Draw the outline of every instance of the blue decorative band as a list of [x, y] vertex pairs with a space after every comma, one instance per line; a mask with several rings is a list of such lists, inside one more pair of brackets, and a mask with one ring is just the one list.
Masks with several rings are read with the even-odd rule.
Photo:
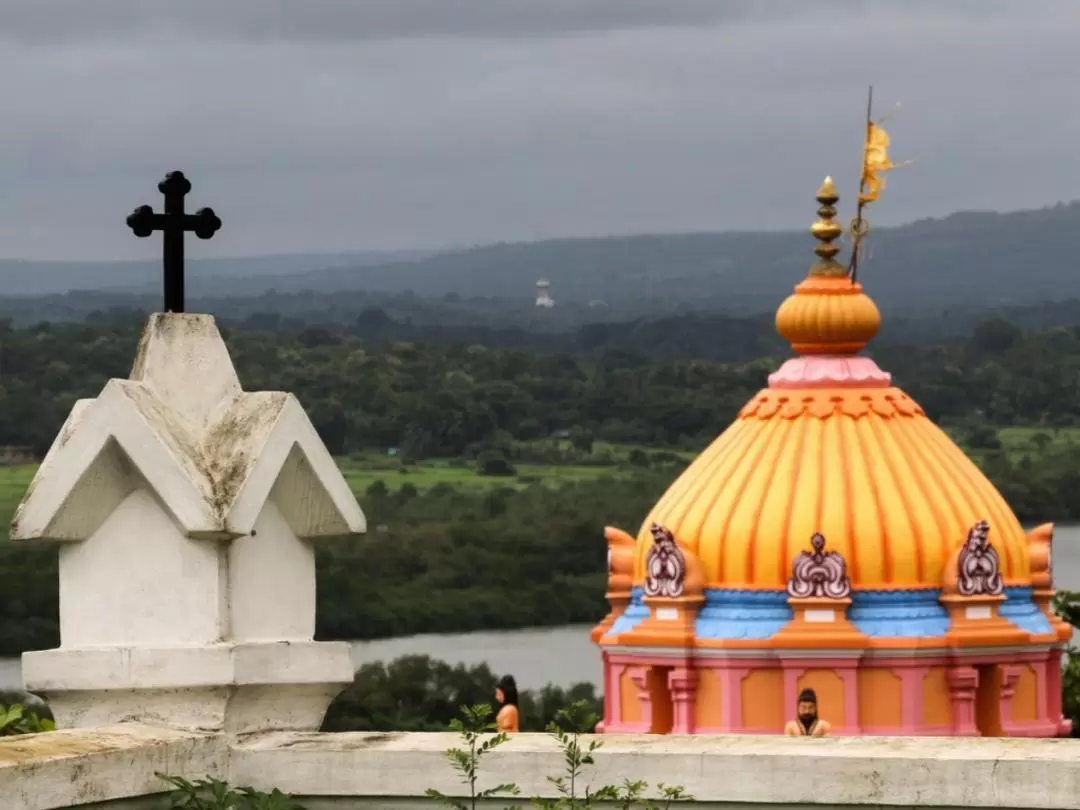
[[617, 635], [632, 630], [645, 619], [649, 617], [649, 608], [643, 604], [644, 590], [641, 586], [634, 586], [631, 591], [631, 601], [622, 615], [618, 617], [606, 635]]
[[744, 591], [728, 589], [706, 589], [705, 594], [705, 603], [697, 615], [695, 633], [698, 639], [768, 639], [793, 619], [793, 613], [787, 601], [787, 593], [779, 591]]
[[940, 591], [936, 589], [889, 591], [853, 591], [848, 616], [857, 629], [870, 637], [905, 638], [928, 638], [944, 636], [949, 627], [948, 613], [939, 601]]
[[1005, 589], [1006, 601], [999, 607], [999, 615], [1007, 619], [1024, 631], [1036, 635], [1053, 634], [1054, 631], [1049, 621], [1033, 600], [1032, 587], [1011, 587]]
[[[882, 638], [940, 638], [946, 634], [950, 624], [948, 614], [939, 601], [940, 589], [913, 589], [909, 590], [889, 590], [853, 591], [848, 617], [859, 630], [868, 636]], [[705, 589], [705, 601], [696, 618], [695, 633], [698, 639], [745, 639], [762, 640], [770, 638], [792, 620], [793, 614], [785, 591], [750, 591], [731, 589]], [[1011, 587], [1005, 589], [1006, 600], [1000, 605], [999, 614], [1024, 631], [1036, 635], [1051, 634], [1053, 630], [1048, 620], [1033, 601], [1031, 587]], [[644, 603], [644, 590], [639, 586], [632, 589], [630, 604], [609, 630], [608, 636], [629, 632], [649, 616], [649, 609]]]

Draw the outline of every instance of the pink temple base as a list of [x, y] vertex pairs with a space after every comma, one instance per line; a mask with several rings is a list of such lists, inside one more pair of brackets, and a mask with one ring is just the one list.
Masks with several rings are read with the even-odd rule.
[[768, 378], [769, 387], [774, 389], [797, 388], [861, 387], [887, 387], [891, 385], [891, 375], [881, 370], [871, 358], [862, 356], [823, 356], [809, 355], [790, 359]]
[[[1061, 689], [1053, 674], [1060, 672], [1060, 649], [1047, 652], [985, 654], [965, 660], [950, 655], [877, 657], [873, 659], [754, 657], [692, 659], [646, 655], [604, 655], [605, 717], [598, 733], [649, 733], [652, 723], [652, 702], [645, 687], [648, 668], [658, 666], [668, 672], [667, 682], [673, 710], [671, 733], [705, 735], [765, 735], [782, 733], [782, 728], [753, 728], [743, 725], [741, 682], [756, 669], [780, 669], [783, 673], [784, 717], [794, 716], [800, 678], [808, 669], [831, 669], [844, 683], [844, 723], [833, 725], [833, 736], [980, 736], [976, 718], [976, 697], [979, 681], [978, 667], [997, 664], [1003, 667], [1000, 724], [1005, 736], [1043, 738], [1069, 735], [1072, 723], [1061, 715], [1060, 698], [1055, 699], [1054, 692]], [[859, 727], [857, 671], [870, 668], [890, 670], [900, 681], [901, 716], [898, 725], [885, 727]], [[952, 718], [952, 725], [927, 725], [923, 716], [924, 682], [932, 668], [946, 667]], [[713, 670], [721, 686], [722, 718], [720, 725], [697, 726], [694, 708], [698, 683], [697, 671]], [[1037, 720], [1013, 721], [1012, 702], [1020, 664], [1031, 665], [1040, 688], [1037, 697]], [[629, 723], [620, 718], [624, 673], [630, 675], [640, 706], [640, 719]]]

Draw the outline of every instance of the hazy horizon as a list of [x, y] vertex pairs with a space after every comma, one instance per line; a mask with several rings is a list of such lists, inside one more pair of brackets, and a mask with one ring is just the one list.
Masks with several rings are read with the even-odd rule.
[[[812, 202], [811, 213], [803, 227], [782, 227], [757, 229], [662, 231], [639, 231], [623, 233], [603, 233], [568, 236], [553, 235], [539, 239], [498, 240], [465, 245], [431, 246], [411, 246], [381, 250], [360, 248], [334, 251], [293, 251], [277, 253], [243, 253], [220, 255], [209, 254], [193, 257], [188, 253], [188, 262], [213, 261], [245, 261], [343, 257], [384, 254], [389, 257], [413, 254], [432, 255], [488, 248], [503, 245], [526, 245], [544, 242], [568, 242], [643, 237], [687, 236], [701, 235], [809, 232], [809, 226], [815, 215]], [[92, 259], [63, 259], [0, 255], [0, 262], [40, 264], [71, 264], [136, 263], [160, 260], [160, 242], [156, 242], [157, 248], [150, 256], [105, 257]], [[880, 226], [881, 231], [909, 226], [921, 221], [938, 221], [957, 215], [999, 214], [1004, 215], [1035, 212], [1061, 206], [1080, 204], [1079, 196], [1075, 200], [1058, 201], [1034, 208], [1023, 208], [1007, 210], [985, 209], [958, 210], [936, 217], [926, 217]], [[188, 235], [193, 242], [195, 237]]]
[[1080, 139], [1080, 107], [1073, 105], [1080, 4], [1067, 0], [1036, 3], [907, 0], [903, 2], [648, 0], [324, 0], [311, 8], [279, 0], [187, 0], [9, 0], [0, 6], [0, 103], [6, 115], [0, 156], [0, 255], [30, 260], [124, 261], [159, 257], [159, 240], [133, 238], [123, 219], [139, 203], [161, 206], [156, 184], [167, 171], [180, 167], [194, 183], [189, 207], [214, 206], [225, 226], [210, 243], [190, 239], [190, 259], [452, 249], [498, 243], [643, 234], [799, 230], [813, 217], [813, 192], [827, 173], [838, 181], [842, 215], [849, 217], [858, 167], [867, 84], [874, 84], [877, 114], [904, 103], [889, 123], [893, 157], [917, 162], [893, 174], [871, 221], [881, 227], [965, 211], [1035, 209], [1077, 198], [1080, 176], [1073, 145]]

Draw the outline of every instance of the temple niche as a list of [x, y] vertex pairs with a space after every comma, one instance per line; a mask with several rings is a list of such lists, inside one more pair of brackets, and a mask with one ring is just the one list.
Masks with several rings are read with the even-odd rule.
[[796, 700], [803, 689], [814, 689], [821, 715], [838, 735], [1066, 736], [1071, 728], [1061, 711], [1061, 657], [1072, 628], [1053, 613], [1052, 524], [1025, 533], [1008, 504], [968, 457], [872, 359], [860, 353], [881, 327], [879, 309], [835, 258], [841, 228], [834, 220], [838, 195], [829, 179], [818, 192], [819, 218], [812, 228], [819, 260], [776, 313], [777, 329], [796, 351], [742, 409], [737, 418], [678, 478], [649, 513], [636, 539], [618, 529], [608, 528], [610, 613], [592, 633], [603, 658], [605, 710], [601, 731], [683, 734], [780, 733], [796, 713]]

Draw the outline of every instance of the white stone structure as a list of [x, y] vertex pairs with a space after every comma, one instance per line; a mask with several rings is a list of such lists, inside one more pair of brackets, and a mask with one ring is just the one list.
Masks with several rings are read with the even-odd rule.
[[312, 540], [363, 533], [366, 520], [340, 472], [295, 397], [283, 392], [244, 393], [212, 316], [157, 313], [146, 324], [130, 380], [110, 380], [96, 399], [78, 401], [37, 473], [12, 523], [13, 542], [58, 542], [61, 648], [23, 655], [25, 688], [47, 697], [60, 727], [91, 727], [130, 719], [198, 730], [240, 732], [268, 729], [317, 729], [331, 699], [354, 678], [347, 643], [314, 643], [315, 571]]
[[536, 297], [536, 306], [542, 308], [551, 308], [555, 306], [555, 301], [550, 296], [550, 282], [546, 279], [541, 279], [536, 282], [537, 299]]

